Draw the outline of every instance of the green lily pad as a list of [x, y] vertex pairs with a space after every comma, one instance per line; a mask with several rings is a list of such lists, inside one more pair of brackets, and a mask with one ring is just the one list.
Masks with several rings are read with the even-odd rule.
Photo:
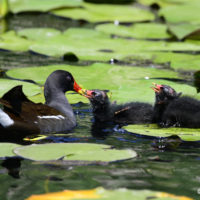
[[[117, 59], [121, 59], [129, 55], [133, 55], [134, 53], [143, 51], [147, 52], [154, 51], [196, 51], [200, 50], [200, 46], [189, 42], [177, 42], [155, 41], [147, 41], [127, 40], [119, 38], [110, 38], [110, 35], [96, 30], [76, 28], [72, 28], [63, 33], [50, 38], [49, 39], [41, 40], [33, 35], [35, 33], [26, 33], [26, 38], [30, 39], [34, 38], [35, 39], [29, 47], [29, 50], [45, 55], [59, 57], [64, 55], [70, 52], [74, 53], [79, 59], [86, 60], [101, 60], [105, 61], [109, 60], [113, 58]], [[43, 35], [45, 35], [45, 30], [43, 30]]]
[[44, 11], [42, 12], [48, 11], [54, 9], [66, 7], [72, 7], [81, 6], [82, 2], [82, 0], [72, 0], [74, 1], [68, 0], [41, 0], [43, 1], [37, 0], [9, 0], [9, 4], [11, 12], [15, 13], [31, 11]]
[[177, 5], [177, 6], [188, 2], [188, 0], [137, 0], [142, 4], [148, 6], [155, 4], [157, 4], [161, 7], [164, 7]]
[[25, 29], [18, 31], [18, 33], [17, 34], [22, 37], [29, 38], [31, 40], [47, 40], [51, 38], [61, 34], [62, 33], [58, 30], [51, 28], [27, 28], [29, 29]]
[[188, 54], [184, 53], [163, 52], [142, 52], [140, 53], [136, 53], [126, 58], [123, 59], [128, 60], [131, 62], [134, 61], [142, 62], [141, 61], [157, 63], [158, 64], [164, 64], [177, 71], [194, 71], [199, 70], [200, 62], [200, 57], [197, 53], [197, 55]]
[[136, 157], [137, 153], [132, 150], [122, 150], [112, 149], [111, 146], [107, 145], [94, 144], [86, 143], [50, 143], [48, 144], [32, 145], [20, 147], [15, 149], [14, 152], [19, 156], [29, 159], [38, 161], [41, 160], [57, 160], [62, 158], [64, 160], [75, 160], [96, 161], [101, 161], [108, 162], [128, 159]]
[[8, 0], [0, 0], [0, 18], [4, 17], [4, 15], [5, 17], [8, 12]]
[[135, 21], [139, 21], [154, 20], [154, 16], [151, 12], [135, 7], [128, 5], [118, 5], [100, 4], [97, 6], [94, 4], [87, 3], [83, 3], [83, 8], [66, 9], [62, 9], [54, 11], [52, 11], [52, 13], [59, 16], [72, 18], [75, 19], [83, 19], [91, 22], [110, 21], [130, 22]]
[[14, 31], [10, 31], [0, 35], [0, 48], [3, 49], [17, 51], [26, 51], [30, 48], [29, 47], [32, 43], [32, 42], [20, 37], [18, 37]]
[[126, 26], [110, 24], [104, 24], [96, 26], [96, 29], [105, 33], [111, 34], [128, 37], [139, 38], [159, 39], [163, 39], [170, 38], [170, 36], [167, 32], [167, 26], [163, 24], [149, 23], [138, 23], [130, 26]]
[[52, 199], [64, 199], [68, 200], [83, 199], [90, 199], [95, 200], [93, 199], [106, 200], [125, 200], [123, 199], [130, 200], [148, 200], [146, 199], [165, 200], [192, 200], [191, 198], [182, 196], [178, 196], [171, 194], [163, 192], [154, 191], [148, 190], [132, 190], [124, 188], [121, 188], [113, 190], [108, 190], [101, 187], [96, 188], [88, 190], [66, 190], [59, 192], [49, 193], [43, 194], [33, 195], [26, 199], [27, 200], [38, 200], [36, 199], [45, 200], [49, 198]]
[[168, 6], [165, 7], [160, 10], [159, 15], [164, 16], [167, 21], [168, 22], [173, 23], [188, 22], [192, 24], [199, 24], [200, 22], [200, 15], [199, 11], [200, 7], [200, 3], [199, 0], [194, 0], [190, 1], [185, 1], [179, 4]]
[[184, 128], [178, 128], [174, 127], [170, 128], [161, 128], [154, 124], [149, 124], [151, 125], [131, 125], [124, 127], [127, 131], [135, 133], [141, 135], [151, 136], [158, 137], [168, 137], [174, 135], [175, 135], [179, 136], [182, 140], [189, 141], [199, 141], [200, 139], [200, 129]]
[[[10, 70], [6, 72], [7, 75], [14, 78], [23, 79], [32, 79], [38, 83], [43, 84], [50, 73], [56, 70], [60, 69], [70, 71], [73, 75], [78, 84], [83, 85], [87, 89], [109, 89], [112, 93], [112, 99], [122, 102], [132, 101], [136, 100], [141, 101], [154, 102], [154, 92], [150, 88], [154, 80], [149, 80], [149, 78], [158, 78], [166, 77], [166, 73], [168, 78], [178, 78], [177, 73], [172, 71], [166, 70], [161, 70], [153, 68], [135, 67], [133, 68], [125, 66], [116, 66], [103, 63], [97, 63], [90, 66], [83, 66], [85, 67], [78, 66], [64, 65], [60, 65], [41, 67], [19, 68]], [[179, 84], [174, 84], [168, 81], [158, 81], [172, 86], [179, 89], [187, 94], [192, 95], [196, 94], [195, 88], [190, 86]], [[74, 103], [76, 97], [76, 102], [82, 100], [80, 95], [68, 95], [69, 102]], [[85, 102], [88, 99], [84, 98]], [[74, 97], [74, 100], [70, 99]]]
[[1, 96], [9, 90], [14, 87], [18, 85], [23, 85], [23, 90], [25, 94], [26, 95], [30, 97], [31, 96], [33, 96], [41, 92], [41, 88], [38, 86], [34, 84], [26, 82], [19, 81], [6, 79], [0, 79], [0, 86], [1, 84], [0, 91], [0, 96]]
[[17, 155], [13, 152], [13, 148], [14, 149], [21, 146], [21, 145], [16, 144], [12, 143], [0, 143], [0, 157], [8, 157], [15, 156]]
[[[200, 29], [200, 24], [183, 23], [179, 23], [177, 24], [169, 24], [168, 27], [171, 32], [172, 33], [180, 40], [185, 38], [189, 36], [193, 33], [197, 38], [197, 33], [199, 37], [200, 33], [198, 32]], [[196, 35], [195, 33], [196, 31]]]

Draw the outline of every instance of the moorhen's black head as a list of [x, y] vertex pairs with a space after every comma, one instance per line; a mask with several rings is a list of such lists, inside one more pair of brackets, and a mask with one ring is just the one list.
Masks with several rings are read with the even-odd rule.
[[50, 102], [51, 96], [56, 94], [57, 93], [61, 92], [64, 93], [68, 91], [74, 91], [82, 95], [87, 97], [87, 90], [83, 89], [78, 85], [70, 72], [62, 70], [57, 70], [53, 72], [52, 72], [47, 79], [44, 86], [44, 93], [46, 100], [47, 103]]
[[96, 89], [94, 90], [90, 90], [90, 95], [89, 92], [87, 92], [89, 96], [89, 99], [93, 106], [94, 105], [102, 105], [109, 102], [109, 99], [107, 94], [108, 90], [100, 90]]
[[171, 87], [167, 85], [160, 85], [153, 83], [154, 87], [151, 88], [155, 91], [156, 104], [168, 103], [170, 101], [179, 97], [182, 93], [178, 93]]

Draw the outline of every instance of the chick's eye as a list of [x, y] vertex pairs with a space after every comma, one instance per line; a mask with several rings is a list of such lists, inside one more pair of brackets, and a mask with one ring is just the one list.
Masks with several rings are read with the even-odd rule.
[[98, 94], [95, 92], [90, 93], [94, 96], [96, 96]]

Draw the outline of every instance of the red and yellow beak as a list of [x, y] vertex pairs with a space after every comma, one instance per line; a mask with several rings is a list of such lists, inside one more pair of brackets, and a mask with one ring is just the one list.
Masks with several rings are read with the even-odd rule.
[[151, 87], [156, 93], [160, 93], [161, 92], [161, 88], [164, 86], [160, 85], [159, 85], [155, 83], [151, 83], [155, 86], [153, 87]]
[[75, 91], [81, 95], [86, 97], [89, 98], [90, 98], [92, 94], [92, 90], [87, 90], [80, 87], [76, 82], [75, 80], [74, 83], [74, 89], [73, 87], [74, 91]]

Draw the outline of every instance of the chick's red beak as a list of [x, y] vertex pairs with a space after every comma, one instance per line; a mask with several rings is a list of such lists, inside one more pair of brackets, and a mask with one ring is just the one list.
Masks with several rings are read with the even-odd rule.
[[159, 85], [155, 83], [151, 83], [155, 86], [153, 87], [151, 87], [156, 93], [160, 93], [161, 92], [161, 88], [164, 86], [160, 85]]
[[74, 82], [74, 88], [73, 86], [74, 91], [75, 91], [81, 95], [86, 97], [89, 98], [91, 97], [92, 93], [92, 91], [81, 88], [76, 82], [75, 80]]

